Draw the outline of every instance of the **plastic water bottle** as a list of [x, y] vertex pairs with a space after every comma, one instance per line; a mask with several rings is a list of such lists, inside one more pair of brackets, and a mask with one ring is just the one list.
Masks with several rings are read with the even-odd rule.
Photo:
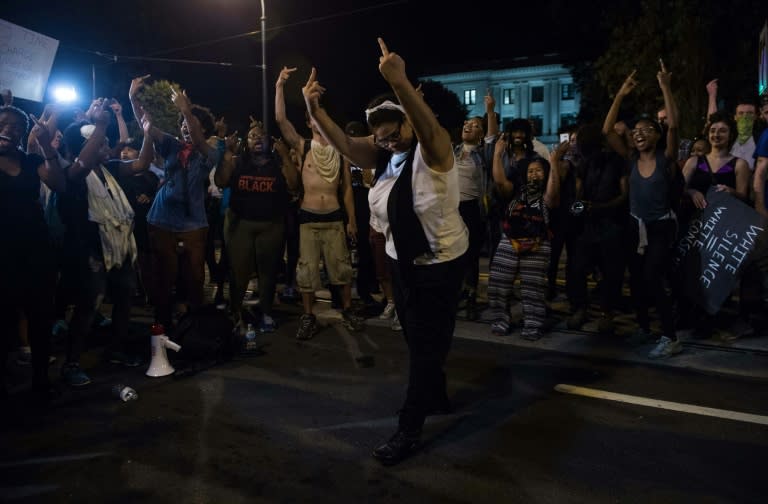
[[247, 326], [247, 329], [245, 337], [245, 350], [248, 351], [254, 350], [256, 347], [256, 332], [253, 326], [250, 322]]
[[124, 402], [126, 402], [138, 399], [138, 395], [136, 391], [132, 388], [126, 385], [122, 384], [116, 384], [112, 390], [114, 395], [119, 398]]
[[255, 340], [256, 338], [256, 332], [254, 328], [253, 324], [249, 323], [247, 326], [247, 329], [245, 337], [247, 341], [251, 342]]

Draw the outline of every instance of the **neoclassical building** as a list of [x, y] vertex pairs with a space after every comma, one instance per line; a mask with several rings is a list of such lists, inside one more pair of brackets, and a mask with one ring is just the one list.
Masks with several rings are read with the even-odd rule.
[[467, 108], [469, 117], [484, 114], [484, 97], [489, 88], [496, 101], [496, 110], [500, 115], [502, 124], [515, 118], [531, 118], [535, 124], [537, 137], [544, 143], [551, 144], [558, 141], [558, 133], [574, 124], [579, 111], [580, 97], [574, 85], [572, 77], [568, 69], [558, 62], [558, 54], [549, 54], [534, 58], [520, 57], [505, 62], [504, 68], [422, 76], [418, 80], [432, 80], [440, 83], [455, 93]]

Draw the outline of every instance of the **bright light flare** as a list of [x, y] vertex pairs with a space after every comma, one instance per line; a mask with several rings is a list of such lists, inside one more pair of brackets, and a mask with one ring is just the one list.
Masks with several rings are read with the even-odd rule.
[[52, 90], [52, 95], [55, 101], [61, 103], [69, 103], [73, 102], [77, 100], [77, 94], [73, 86], [58, 86]]

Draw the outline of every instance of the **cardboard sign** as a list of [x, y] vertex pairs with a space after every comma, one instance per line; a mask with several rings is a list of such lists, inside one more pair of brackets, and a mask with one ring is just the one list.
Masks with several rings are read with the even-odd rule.
[[749, 261], [758, 244], [762, 245], [766, 223], [760, 215], [751, 207], [724, 191], [720, 192], [710, 188], [706, 195], [708, 206], [692, 219], [689, 227], [678, 243], [676, 259], [678, 268], [682, 268], [686, 294], [710, 314], [717, 313], [725, 300], [737, 284], [744, 267]]
[[0, 90], [9, 88], [15, 97], [39, 102], [43, 101], [46, 87], [59, 42], [54, 39], [0, 19]]

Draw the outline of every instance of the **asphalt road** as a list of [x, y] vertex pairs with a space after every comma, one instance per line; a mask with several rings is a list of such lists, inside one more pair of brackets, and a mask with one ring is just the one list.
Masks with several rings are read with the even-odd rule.
[[[19, 391], [3, 407], [0, 462], [0, 502], [178, 502], [209, 503], [272, 502], [606, 503], [627, 502], [766, 502], [765, 454], [768, 447], [768, 380], [720, 374], [521, 346], [517, 342], [467, 338], [466, 326], [456, 339], [446, 366], [454, 414], [428, 418], [422, 451], [393, 468], [383, 468], [369, 455], [373, 447], [393, 433], [406, 379], [407, 357], [401, 335], [374, 320], [363, 333], [350, 333], [327, 317], [328, 326], [309, 342], [296, 343], [292, 308], [281, 306], [283, 324], [276, 333], [259, 336], [259, 350], [201, 371], [160, 378], [145, 377], [146, 367], [129, 369], [98, 363], [96, 344], [84, 362], [95, 382], [79, 390], [70, 390], [47, 408], [30, 404]], [[124, 403], [112, 396], [110, 388], [119, 381], [135, 387], [139, 400]], [[477, 333], [487, 334], [487, 327], [477, 323]]]

